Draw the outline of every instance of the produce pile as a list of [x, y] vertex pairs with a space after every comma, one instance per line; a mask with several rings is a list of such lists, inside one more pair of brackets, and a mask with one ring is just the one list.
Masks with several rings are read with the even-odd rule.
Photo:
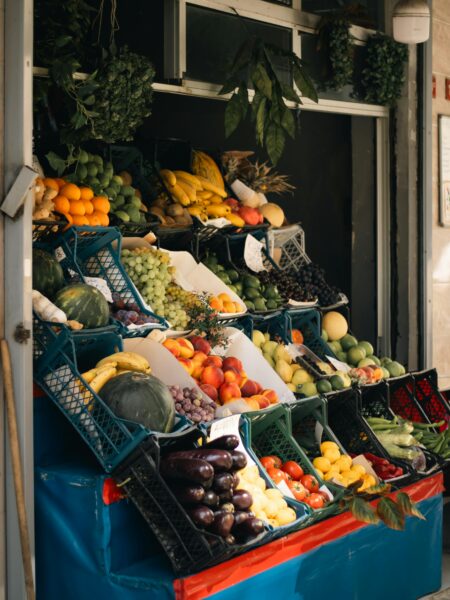
[[417, 470], [425, 470], [426, 464], [426, 460], [424, 455], [420, 448], [420, 442], [412, 435], [414, 431], [414, 425], [395, 416], [392, 420], [379, 417], [367, 417], [367, 421], [380, 442], [390, 456], [409, 462]]
[[363, 384], [375, 382], [392, 377], [396, 377], [406, 374], [404, 366], [388, 357], [379, 358], [374, 355], [374, 349], [371, 343], [366, 341], [359, 341], [352, 335], [348, 333], [348, 323], [343, 315], [335, 311], [330, 311], [324, 314], [322, 322], [322, 337], [332, 351], [340, 361], [348, 364], [351, 368], [350, 374], [353, 379]]
[[253, 511], [254, 500], [250, 493], [240, 486], [242, 474], [247, 466], [246, 455], [237, 450], [239, 439], [231, 434], [212, 440], [196, 449], [171, 452], [165, 455], [160, 464], [160, 472], [179, 502], [183, 505], [194, 524], [199, 528], [221, 537], [229, 544], [245, 543], [261, 534], [265, 529], [263, 521], [257, 517]]
[[311, 262], [304, 265], [297, 271], [290, 272], [290, 275], [296, 284], [300, 294], [298, 298], [291, 296], [293, 300], [308, 301], [318, 299], [319, 305], [324, 307], [331, 306], [340, 302], [341, 298], [341, 292], [335, 287], [329, 285], [325, 279], [325, 270], [316, 264]]
[[132, 325], [137, 326], [154, 323], [158, 323], [158, 321], [154, 316], [148, 315], [142, 312], [138, 304], [134, 302], [125, 302], [125, 301], [118, 292], [112, 292], [113, 303], [110, 307], [112, 317], [122, 323], [127, 327]]
[[369, 473], [367, 473], [365, 467], [360, 464], [353, 464], [353, 459], [348, 455], [341, 454], [339, 447], [335, 442], [329, 441], [325, 441], [320, 444], [320, 456], [314, 458], [313, 463], [317, 473], [323, 480], [335, 482], [345, 488], [359, 481], [363, 482], [361, 486], [357, 488], [357, 492], [363, 492], [377, 483], [375, 478]]
[[200, 336], [192, 336], [188, 338], [169, 338], [163, 341], [163, 346], [172, 353], [187, 372], [196, 382], [202, 391], [218, 405], [230, 404], [240, 400], [244, 402], [248, 410], [257, 410], [268, 407], [272, 404], [278, 403], [278, 397], [275, 391], [270, 389], [265, 389], [257, 382], [248, 378], [242, 363], [238, 358], [230, 356], [223, 358], [211, 353], [211, 346], [205, 338]]
[[184, 290], [174, 282], [175, 268], [171, 266], [169, 254], [155, 248], [137, 247], [132, 249], [123, 249], [121, 253], [121, 259], [126, 271], [146, 302], [158, 316], [166, 318], [170, 323], [172, 328], [176, 330], [186, 330], [189, 324], [188, 310], [200, 300], [195, 294]]

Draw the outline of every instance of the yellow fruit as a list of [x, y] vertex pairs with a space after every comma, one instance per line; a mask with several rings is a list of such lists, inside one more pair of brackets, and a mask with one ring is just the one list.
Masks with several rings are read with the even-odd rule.
[[331, 448], [332, 449], [334, 449], [339, 450], [339, 446], [334, 442], [330, 441], [325, 441], [320, 444], [320, 450], [323, 455], [323, 453], [324, 451]]
[[346, 455], [341, 455], [339, 459], [337, 460], [335, 464], [338, 465], [341, 472], [345, 471], [350, 470], [350, 469], [352, 465], [352, 460], [350, 456]]
[[168, 169], [161, 169], [160, 174], [167, 186], [175, 186], [177, 183], [177, 179], [174, 173]]
[[226, 217], [229, 222], [237, 227], [243, 227], [245, 226], [245, 222], [238, 214], [234, 213], [230, 212], [232, 213], [227, 214]]
[[197, 191], [202, 191], [202, 186], [199, 180], [196, 176], [184, 171], [178, 170], [173, 171], [177, 179], [178, 183], [181, 179], [187, 183]]
[[342, 477], [344, 477], [348, 482], [348, 484], [352, 484], [360, 479], [360, 474], [354, 471], [349, 470], [345, 470], [341, 472]]
[[168, 186], [168, 190], [174, 199], [178, 201], [182, 206], [189, 206], [191, 202], [187, 194], [186, 193], [179, 185], [175, 184], [174, 186]]
[[265, 219], [272, 225], [275, 227], [281, 227], [285, 219], [284, 213], [280, 206], [276, 204], [272, 203], [267, 203], [260, 206], [260, 210]]
[[[321, 478], [322, 479], [324, 479], [324, 475], [325, 475], [320, 469], [316, 468], [315, 469], [317, 476]], [[289, 384], [288, 385], [289, 387]]]
[[231, 209], [228, 205], [224, 204], [220, 204], [222, 205], [210, 205], [206, 207], [206, 212], [208, 216], [213, 217], [225, 217], [229, 214], [231, 213]]
[[339, 340], [347, 334], [348, 330], [348, 324], [344, 316], [336, 311], [330, 311], [324, 315], [322, 323], [322, 327], [326, 332], [330, 341]]
[[326, 473], [330, 470], [331, 466], [331, 463], [328, 458], [322, 457], [316, 457], [313, 461], [313, 466], [317, 469], [318, 469], [324, 473]]
[[204, 189], [212, 192], [223, 198], [227, 198], [227, 194], [224, 190], [224, 189], [219, 187], [211, 182], [207, 179], [199, 175], [199, 179]]
[[341, 456], [340, 451], [332, 448], [328, 448], [330, 449], [326, 449], [323, 453], [323, 457], [327, 458], [331, 463], [335, 463]]
[[296, 520], [296, 514], [294, 510], [291, 507], [280, 509], [277, 515], [277, 520], [280, 526], [289, 524]]
[[178, 179], [177, 184], [187, 195], [191, 203], [195, 203], [197, 200], [196, 193], [196, 189], [185, 181], [186, 180]]
[[360, 475], [365, 475], [366, 473], [365, 467], [359, 464], [352, 464], [351, 469], [349, 469], [359, 474]]
[[194, 151], [193, 155], [192, 168], [193, 173], [198, 176], [202, 176], [219, 188], [223, 190], [224, 188], [224, 181], [221, 173], [215, 161], [208, 155], [200, 151]]

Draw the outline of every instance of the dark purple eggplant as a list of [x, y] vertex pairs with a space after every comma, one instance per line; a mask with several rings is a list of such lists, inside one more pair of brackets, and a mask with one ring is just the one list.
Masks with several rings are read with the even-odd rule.
[[224, 502], [220, 507], [220, 509], [225, 511], [228, 512], [234, 513], [235, 509], [234, 505], [230, 502]]
[[247, 465], [247, 459], [246, 455], [242, 452], [240, 451], [234, 450], [231, 452], [232, 460], [232, 469], [236, 471], [240, 470], [246, 467]]
[[178, 451], [170, 453], [168, 457], [199, 459], [205, 460], [213, 467], [216, 472], [224, 471], [228, 471], [232, 468], [233, 460], [230, 452], [220, 449], [202, 448], [184, 451]]
[[237, 542], [236, 541], [235, 537], [231, 534], [230, 534], [225, 538], [225, 542], [229, 544], [229, 545], [233, 545]]
[[262, 520], [257, 518], [252, 517], [244, 520], [237, 526], [233, 528], [233, 533], [238, 541], [244, 541], [248, 539], [253, 538], [257, 536], [264, 531], [264, 524]]
[[219, 503], [219, 498], [217, 494], [212, 490], [208, 490], [205, 494], [203, 499], [203, 503], [208, 506], [213, 507], [217, 507]]
[[192, 505], [198, 504], [204, 500], [205, 495], [205, 491], [203, 487], [199, 485], [195, 486], [191, 486], [177, 487], [173, 488], [173, 492], [180, 503], [187, 506]]
[[202, 485], [206, 491], [210, 490], [212, 487], [214, 481], [214, 477], [212, 477], [206, 481], [202, 483]]
[[232, 472], [233, 480], [233, 488], [236, 489], [240, 481], [240, 479], [237, 473], [238, 472], [234, 472], [233, 474]]
[[170, 456], [161, 461], [160, 470], [162, 476], [168, 480], [177, 481], [189, 481], [197, 483], [204, 483], [213, 477], [214, 473], [213, 467], [207, 461], [196, 458], [188, 458]]
[[235, 435], [229, 434], [231, 435], [225, 435], [210, 441], [203, 447], [208, 448], [221, 449], [226, 450], [231, 452], [238, 447], [239, 443], [239, 438]]
[[186, 510], [187, 512], [194, 523], [198, 526], [204, 528], [209, 527], [214, 521], [214, 514], [212, 510], [208, 507], [203, 505], [199, 505], [194, 508]]
[[253, 499], [250, 493], [245, 490], [241, 489], [239, 490], [235, 490], [231, 499], [232, 504], [234, 505], [237, 510], [245, 510], [250, 508], [253, 503]]
[[219, 498], [219, 501], [222, 505], [222, 503], [226, 503], [231, 502], [232, 495], [233, 493], [231, 489], [229, 490], [227, 490], [218, 494]]
[[251, 518], [251, 513], [250, 513], [246, 511], [235, 511], [234, 513], [235, 521], [233, 526], [233, 530], [236, 526], [238, 526], [245, 520], [249, 518]]
[[233, 476], [229, 473], [220, 473], [214, 477], [213, 488], [215, 491], [220, 493], [231, 489], [233, 485]]
[[229, 535], [232, 527], [234, 523], [234, 518], [233, 514], [225, 511], [217, 511], [214, 515], [214, 520], [210, 528], [211, 532], [225, 538]]

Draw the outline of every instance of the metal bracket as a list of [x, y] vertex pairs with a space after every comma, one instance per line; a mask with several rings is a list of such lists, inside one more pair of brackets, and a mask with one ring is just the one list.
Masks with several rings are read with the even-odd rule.
[[27, 342], [31, 337], [31, 330], [26, 328], [25, 327], [23, 323], [19, 323], [16, 327], [14, 333], [14, 337], [15, 341], [22, 344]]

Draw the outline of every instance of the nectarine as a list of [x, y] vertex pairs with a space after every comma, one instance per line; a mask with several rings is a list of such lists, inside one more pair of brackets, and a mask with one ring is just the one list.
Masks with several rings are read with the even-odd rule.
[[222, 403], [226, 402], [226, 401], [232, 399], [230, 398], [236, 399], [241, 397], [241, 391], [238, 385], [234, 383], [223, 383], [219, 389], [219, 397]]
[[236, 369], [232, 368], [228, 368], [228, 369], [224, 371], [224, 374], [225, 382], [240, 384], [241, 380], [241, 377], [239, 373]]
[[181, 348], [177, 340], [176, 340], [172, 338], [168, 338], [163, 342], [163, 346], [171, 352], [175, 357], [179, 357], [181, 354]]
[[239, 372], [243, 370], [243, 366], [241, 361], [235, 357], [226, 357], [223, 361], [222, 367], [224, 371], [230, 368], [236, 369]]
[[250, 397], [255, 395], [259, 393], [258, 388], [258, 383], [253, 380], [248, 379], [243, 386], [242, 385], [241, 392], [243, 397]]
[[270, 404], [275, 404], [279, 402], [278, 397], [275, 391], [271, 389], [267, 389], [263, 390], [262, 395], [264, 395], [269, 400]]
[[194, 354], [194, 348], [192, 344], [188, 339], [184, 338], [178, 338], [177, 340], [180, 347], [180, 356], [184, 358], [191, 358]]
[[222, 358], [218, 356], [214, 355], [210, 356], [208, 356], [208, 357], [203, 364], [204, 367], [209, 366], [215, 366], [219, 368], [222, 368]]
[[250, 398], [245, 398], [245, 401], [249, 408], [249, 410], [258, 410], [260, 409], [258, 401], [254, 399]]
[[201, 365], [203, 365], [203, 364], [208, 357], [204, 352], [200, 351], [195, 351], [193, 357], [192, 355], [192, 360], [197, 363]]
[[217, 389], [221, 386], [224, 381], [224, 375], [223, 371], [219, 368], [213, 365], [209, 365], [204, 368], [200, 378], [202, 383], [209, 384]]
[[217, 389], [213, 386], [209, 384], [200, 384], [200, 389], [209, 397], [214, 401], [217, 402], [218, 398], [218, 393]]
[[178, 357], [178, 361], [188, 373], [190, 375], [192, 375], [195, 366], [193, 362], [188, 358]]
[[188, 338], [190, 342], [191, 342], [193, 346], [195, 351], [199, 351], [204, 353], [208, 356], [211, 351], [211, 346], [208, 341], [204, 337], [200, 336], [192, 336]]

